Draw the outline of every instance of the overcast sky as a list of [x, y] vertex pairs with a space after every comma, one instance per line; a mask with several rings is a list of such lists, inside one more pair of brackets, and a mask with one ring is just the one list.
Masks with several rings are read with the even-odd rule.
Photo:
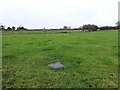
[[81, 26], [84, 24], [95, 24], [99, 26], [111, 25], [112, 27], [118, 20], [118, 1], [120, 0], [0, 0], [0, 23], [1, 23], [7, 26], [13, 26], [11, 25], [17, 26], [22, 25], [27, 28], [61, 28], [65, 25], [70, 26], [73, 28], [76, 27], [76, 28]]

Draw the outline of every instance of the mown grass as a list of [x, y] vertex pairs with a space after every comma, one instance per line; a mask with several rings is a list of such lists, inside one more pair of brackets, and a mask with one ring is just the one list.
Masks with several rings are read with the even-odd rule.
[[[3, 53], [2, 57], [3, 69], [2, 73], [3, 75], [3, 88], [41, 88], [47, 87], [48, 88], [57, 88], [59, 87], [68, 88], [117, 88], [118, 86], [118, 31], [116, 30], [110, 30], [106, 31], [87, 32], [75, 31], [44, 31], [46, 32], [40, 31], [21, 31], [17, 32], [15, 31], [9, 32], [11, 31], [3, 32], [3, 40], [2, 45]], [[58, 61], [65, 65], [65, 67], [63, 68], [57, 69], [53, 69], [47, 66], [52, 62], [56, 62], [54, 61]], [[62, 32], [66, 32], [67, 33], [62, 33]]]

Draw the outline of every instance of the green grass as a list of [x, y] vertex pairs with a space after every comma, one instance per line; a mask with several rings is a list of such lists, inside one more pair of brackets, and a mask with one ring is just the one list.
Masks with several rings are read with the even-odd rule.
[[[2, 58], [3, 70], [3, 88], [23, 88], [21, 87], [30, 88], [42, 88], [46, 87], [51, 88], [57, 88], [59, 87], [68, 88], [117, 88], [118, 86], [118, 31], [116, 30], [110, 30], [106, 31], [87, 32], [75, 31], [65, 31], [68, 33], [60, 33], [63, 31], [44, 31], [46, 32], [40, 31], [21, 31], [17, 32], [15, 31], [11, 31], [3, 32], [3, 39], [2, 43], [3, 47], [2, 46], [3, 52]], [[65, 65], [65, 67], [63, 68], [57, 69], [53, 69], [47, 66], [52, 62], [56, 62], [54, 61], [58, 61]]]

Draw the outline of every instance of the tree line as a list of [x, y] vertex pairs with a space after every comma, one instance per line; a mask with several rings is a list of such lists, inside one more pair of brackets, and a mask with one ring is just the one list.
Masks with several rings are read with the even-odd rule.
[[[63, 28], [57, 29], [44, 29], [46, 28], [40, 29], [31, 29], [34, 30], [38, 30], [36, 31], [43, 30], [77, 30], [90, 31], [104, 30], [111, 30], [116, 29], [120, 29], [120, 22], [119, 20], [116, 24], [116, 26], [104, 26], [98, 27], [97, 25], [91, 24], [86, 24], [78, 28], [72, 28], [69, 26], [63, 26]], [[31, 30], [29, 29], [28, 29], [23, 26], [16, 27], [14, 26], [5, 28], [5, 25], [0, 25], [0, 30], [6, 31], [15, 30], [13, 31], [26, 30]]]

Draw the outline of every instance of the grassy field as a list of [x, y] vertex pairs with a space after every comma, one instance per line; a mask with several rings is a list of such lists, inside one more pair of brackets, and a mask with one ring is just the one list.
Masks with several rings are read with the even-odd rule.
[[[11, 31], [3, 32], [3, 39], [2, 43], [3, 47], [2, 46], [3, 52], [2, 50], [3, 56], [2, 54], [3, 74], [3, 88], [20, 88], [24, 87], [29, 88], [42, 88], [46, 87], [51, 88], [56, 88], [60, 87], [67, 88], [117, 88], [118, 86], [118, 31], [116, 30], [110, 30], [106, 31], [87, 32], [75, 31], [44, 31], [46, 32], [40, 31], [21, 31], [17, 32], [15, 31]], [[55, 69], [48, 67], [48, 64], [58, 61], [65, 65], [65, 68]]]

